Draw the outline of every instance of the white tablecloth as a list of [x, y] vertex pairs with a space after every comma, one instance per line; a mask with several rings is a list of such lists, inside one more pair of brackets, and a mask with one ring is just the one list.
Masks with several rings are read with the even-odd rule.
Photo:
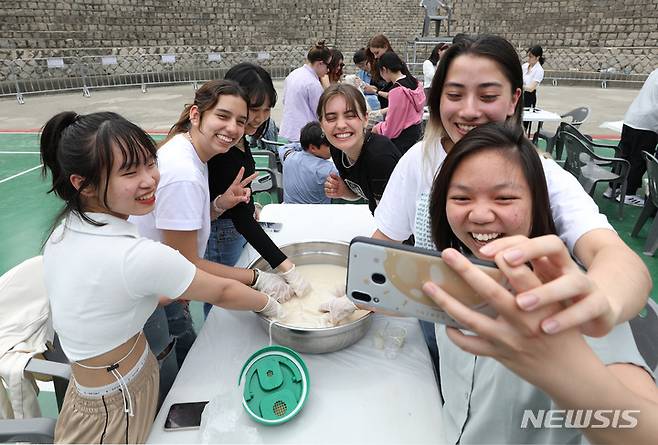
[[[163, 431], [164, 420], [170, 405], [176, 402], [208, 400], [222, 393], [220, 402], [226, 411], [213, 420], [224, 434], [219, 440], [232, 443], [378, 443], [441, 443], [440, 400], [426, 345], [416, 320], [376, 316], [371, 330], [360, 342], [344, 350], [328, 354], [301, 354], [310, 372], [310, 387], [309, 398], [299, 415], [288, 423], [275, 427], [264, 426], [248, 420], [239, 403], [238, 375], [244, 363], [252, 353], [268, 344], [268, 338], [254, 314], [213, 308], [158, 415], [149, 438], [148, 443], [193, 443], [202, 441], [201, 430], [170, 432]], [[270, 235], [277, 244], [308, 240], [348, 240], [357, 235], [370, 235], [374, 230], [373, 220], [366, 205], [280, 205], [265, 206], [260, 219], [284, 223], [282, 231]], [[387, 323], [404, 327], [408, 331], [405, 344], [396, 358], [387, 359], [382, 350], [374, 348], [373, 335]], [[241, 258], [243, 262], [255, 256], [252, 252], [245, 252]]]

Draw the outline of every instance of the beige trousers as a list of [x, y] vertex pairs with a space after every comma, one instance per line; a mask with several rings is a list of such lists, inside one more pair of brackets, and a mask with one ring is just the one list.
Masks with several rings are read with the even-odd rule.
[[159, 385], [159, 371], [157, 361], [150, 350], [144, 366], [128, 385], [129, 390], [132, 400], [134, 416], [130, 417], [124, 411], [123, 395], [119, 391], [97, 398], [81, 395], [77, 390], [75, 382], [71, 381], [68, 387], [62, 408], [57, 421], [55, 433], [55, 443], [144, 443], [147, 439], [155, 417], [158, 399]]

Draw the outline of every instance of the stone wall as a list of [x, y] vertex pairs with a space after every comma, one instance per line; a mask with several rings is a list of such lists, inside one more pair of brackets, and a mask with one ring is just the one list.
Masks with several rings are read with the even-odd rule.
[[[23, 2], [4, 2], [0, 14], [0, 94], [7, 94], [6, 83], [25, 76], [68, 76], [90, 69], [81, 60], [99, 65], [100, 55], [117, 55], [129, 72], [164, 69], [171, 71], [190, 63], [194, 69], [207, 66], [208, 53], [221, 53], [224, 61], [215, 63], [219, 69], [238, 60], [256, 60], [278, 71], [275, 75], [285, 75], [288, 69], [301, 63], [310, 44], [323, 37], [344, 51], [349, 72], [352, 52], [365, 44], [372, 35], [382, 31], [391, 39], [394, 49], [405, 56], [410, 47], [407, 43], [420, 34], [424, 12], [417, 0], [252, 0], [248, 1], [184, 0], [27, 0]], [[544, 68], [564, 76], [571, 72], [638, 74], [645, 75], [658, 66], [658, 0], [560, 0], [533, 2], [525, 0], [456, 0], [451, 2], [453, 9], [452, 33], [493, 33], [505, 36], [517, 47], [522, 58], [527, 47], [536, 43], [543, 45], [547, 61]], [[45, 67], [45, 57], [64, 57], [69, 69], [54, 72]], [[177, 54], [177, 65], [162, 66], [161, 54]], [[97, 66], [90, 71], [95, 75], [104, 76], [117, 70], [117, 66], [102, 69]], [[432, 46], [419, 47], [421, 62]], [[153, 61], [145, 69], [137, 66], [146, 59]]]

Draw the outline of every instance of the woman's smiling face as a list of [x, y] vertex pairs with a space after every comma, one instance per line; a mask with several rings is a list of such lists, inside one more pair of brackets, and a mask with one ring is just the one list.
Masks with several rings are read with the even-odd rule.
[[532, 210], [532, 200], [530, 188], [518, 162], [494, 149], [487, 149], [465, 158], [455, 170], [449, 185], [446, 204], [446, 215], [451, 228], [457, 237], [478, 257], [480, 248], [488, 242], [504, 236], [519, 235], [529, 236], [531, 228]]
[[355, 104], [349, 107], [346, 99], [342, 94], [337, 94], [329, 99], [325, 105], [321, 122], [322, 129], [331, 145], [342, 151], [350, 151], [363, 144], [364, 140], [364, 132], [368, 122], [367, 117], [360, 115]]
[[455, 57], [452, 62], [447, 72], [440, 99], [440, 115], [442, 125], [447, 135], [453, 143], [457, 142], [474, 127], [490, 122], [503, 122], [509, 117], [514, 115], [516, 105], [521, 95], [520, 88], [513, 92], [511, 84], [505, 76], [496, 62], [488, 58], [466, 54]]

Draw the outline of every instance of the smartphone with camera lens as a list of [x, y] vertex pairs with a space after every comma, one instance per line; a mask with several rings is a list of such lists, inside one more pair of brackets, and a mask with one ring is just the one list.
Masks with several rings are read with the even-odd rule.
[[[422, 292], [422, 285], [428, 281], [432, 281], [461, 302], [479, 312], [492, 317], [496, 316], [495, 310], [485, 302], [470, 285], [441, 259], [441, 252], [386, 241], [363, 237], [357, 237], [351, 240], [348, 257], [347, 295], [350, 300], [362, 307], [377, 311], [381, 310], [459, 328], [464, 328], [442, 310], [428, 297]], [[507, 280], [494, 263], [471, 258], [471, 261], [500, 284], [504, 285]]]
[[196, 402], [175, 403], [171, 405], [166, 418], [164, 426], [165, 431], [178, 431], [182, 430], [199, 429], [201, 422], [201, 417], [204, 409], [208, 401], [202, 401]]

